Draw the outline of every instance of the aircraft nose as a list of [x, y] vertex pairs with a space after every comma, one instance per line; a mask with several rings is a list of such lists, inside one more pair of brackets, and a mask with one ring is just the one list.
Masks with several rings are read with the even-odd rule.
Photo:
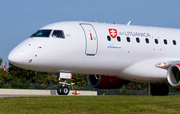
[[20, 50], [16, 48], [14, 49], [9, 53], [8, 57], [8, 61], [12, 64], [16, 65], [22, 63], [22, 60], [23, 50]]
[[27, 61], [26, 62], [27, 58], [25, 55], [27, 55], [25, 53], [29, 45], [29, 43], [31, 40], [32, 39], [27, 39], [25, 40], [18, 45], [9, 53], [8, 57], [8, 61], [12, 64], [19, 67], [23, 66]]

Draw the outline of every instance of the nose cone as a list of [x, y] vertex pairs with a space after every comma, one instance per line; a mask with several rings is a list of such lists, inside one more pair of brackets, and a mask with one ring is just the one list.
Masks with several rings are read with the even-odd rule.
[[23, 53], [23, 51], [19, 49], [18, 48], [17, 46], [16, 48], [15, 48], [9, 53], [8, 57], [8, 61], [12, 64], [16, 66], [19, 66], [17, 65], [22, 64], [22, 57], [21, 57]]
[[22, 42], [11, 51], [8, 56], [8, 59], [10, 63], [16, 66], [21, 67], [21, 66], [24, 62], [25, 59], [24, 54], [25, 51], [23, 50], [26, 50], [28, 44], [26, 43], [30, 40], [26, 40]]

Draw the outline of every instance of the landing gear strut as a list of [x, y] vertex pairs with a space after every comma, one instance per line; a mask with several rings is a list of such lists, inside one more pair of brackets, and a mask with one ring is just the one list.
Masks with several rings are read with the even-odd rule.
[[59, 79], [59, 84], [61, 84], [61, 86], [58, 86], [57, 91], [58, 95], [68, 95], [69, 93], [69, 89], [67, 85], [71, 85], [65, 81], [68, 79], [71, 79], [72, 75], [71, 73], [61, 73], [60, 72], [59, 77], [58, 81]]
[[167, 85], [165, 84], [153, 84], [151, 88], [151, 94], [154, 96], [167, 96], [169, 92], [169, 89]]

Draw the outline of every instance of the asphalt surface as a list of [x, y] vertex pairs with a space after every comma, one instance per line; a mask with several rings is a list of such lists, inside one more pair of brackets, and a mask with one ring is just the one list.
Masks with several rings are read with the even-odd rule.
[[0, 98], [11, 97], [35, 97], [48, 96], [53, 96], [51, 95], [0, 95]]

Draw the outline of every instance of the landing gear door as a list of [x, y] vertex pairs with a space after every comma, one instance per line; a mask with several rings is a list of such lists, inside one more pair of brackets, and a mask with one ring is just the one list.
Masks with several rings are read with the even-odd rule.
[[96, 32], [92, 25], [90, 24], [80, 23], [82, 24], [80, 24], [83, 30], [85, 35], [86, 45], [85, 54], [88, 56], [95, 56], [97, 53], [98, 41]]

